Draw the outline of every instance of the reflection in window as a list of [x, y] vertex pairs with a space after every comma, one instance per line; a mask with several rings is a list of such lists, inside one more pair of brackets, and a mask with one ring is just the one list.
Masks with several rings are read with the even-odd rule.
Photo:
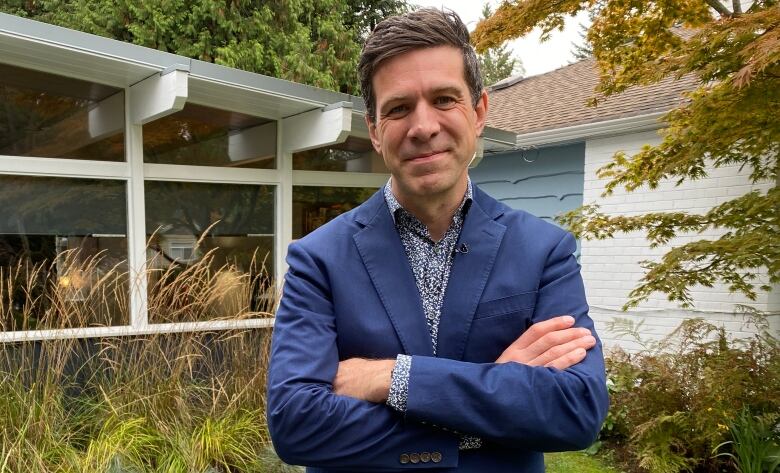
[[146, 228], [148, 233], [149, 283], [149, 320], [154, 323], [236, 318], [261, 317], [270, 312], [274, 287], [271, 278], [273, 274], [274, 216], [275, 186], [192, 183], [147, 181], [145, 185], [146, 198]]
[[225, 111], [194, 104], [186, 104], [184, 108], [180, 111], [144, 125], [143, 132], [144, 162], [150, 163], [207, 166], [259, 168], [268, 169], [275, 168], [276, 144], [276, 122], [235, 112]]
[[302, 237], [341, 214], [356, 207], [368, 199], [378, 189], [366, 187], [330, 187], [308, 186], [293, 186], [293, 238], [297, 239]]
[[389, 172], [385, 166], [383, 160], [374, 150], [370, 141], [350, 136], [344, 143], [324, 148], [320, 148], [293, 154], [293, 169], [300, 170], [327, 171], [354, 172], [385, 173]]
[[124, 161], [124, 94], [120, 89], [93, 83], [20, 68], [0, 63], [0, 155], [6, 155], [110, 161]]
[[81, 327], [96, 325], [125, 325], [129, 323], [128, 294], [125, 183], [119, 181], [17, 176], [0, 176], [0, 322], [2, 331]]

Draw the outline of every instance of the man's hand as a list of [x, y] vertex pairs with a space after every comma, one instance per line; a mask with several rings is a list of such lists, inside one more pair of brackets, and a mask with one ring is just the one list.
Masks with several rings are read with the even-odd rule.
[[565, 369], [578, 363], [586, 357], [586, 351], [595, 345], [596, 340], [587, 328], [572, 328], [575, 319], [570, 316], [560, 316], [533, 325], [506, 349], [495, 362], [503, 363], [512, 361], [532, 366], [544, 366]]
[[383, 403], [387, 400], [390, 387], [392, 371], [395, 365], [395, 360], [372, 360], [357, 358], [352, 358], [340, 362], [336, 376], [333, 382], [333, 393], [376, 403]]
[[[583, 328], [572, 328], [575, 319], [570, 316], [560, 316], [533, 325], [506, 349], [495, 362], [502, 363], [513, 361], [531, 366], [545, 366], [565, 369], [578, 363], [585, 358], [587, 350], [593, 347], [596, 342], [589, 329]], [[387, 400], [395, 360], [373, 360], [358, 358], [352, 358], [340, 362], [333, 384], [333, 393], [381, 404]]]

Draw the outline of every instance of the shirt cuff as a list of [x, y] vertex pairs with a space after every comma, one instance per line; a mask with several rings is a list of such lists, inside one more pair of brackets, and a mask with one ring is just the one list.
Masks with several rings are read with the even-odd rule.
[[459, 446], [459, 450], [477, 449], [482, 447], [482, 440], [481, 438], [468, 435], [463, 435], [460, 439]]
[[388, 405], [400, 413], [405, 413], [407, 408], [407, 404], [409, 384], [409, 380], [412, 357], [408, 355], [398, 354], [396, 362], [391, 374], [391, 382], [387, 402]]

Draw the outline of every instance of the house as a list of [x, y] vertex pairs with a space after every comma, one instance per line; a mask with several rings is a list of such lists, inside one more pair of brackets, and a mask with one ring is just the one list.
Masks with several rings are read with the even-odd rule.
[[[708, 170], [707, 178], [677, 186], [665, 181], [655, 190], [642, 188], [630, 193], [618, 188], [610, 197], [601, 197], [607, 181], [596, 177], [597, 170], [609, 162], [616, 152], [637, 153], [644, 144], [659, 144], [660, 117], [683, 101], [681, 93], [695, 88], [696, 80], [688, 76], [676, 81], [669, 77], [658, 84], [632, 88], [602, 101], [595, 108], [586, 105], [598, 81], [595, 60], [587, 59], [538, 76], [506, 80], [491, 87], [488, 125], [517, 133], [516, 150], [486, 155], [472, 176], [486, 190], [515, 208], [521, 208], [547, 219], [583, 204], [597, 203], [608, 215], [629, 215], [649, 212], [678, 211], [701, 212], [753, 189], [769, 189], [774, 183], [751, 185], [745, 173], [740, 173], [737, 166]], [[639, 261], [657, 258], [665, 252], [665, 247], [651, 249], [641, 233], [617, 234], [614, 239], [581, 241], [580, 260], [592, 316], [606, 345], [620, 345], [630, 350], [637, 349], [639, 345], [618, 331], [609, 330], [608, 323], [617, 317], [643, 323], [641, 333], [645, 340], [657, 339], [667, 334], [686, 318], [701, 317], [724, 327], [735, 337], [751, 335], [756, 329], [739, 310], [738, 304], [748, 304], [760, 310], [777, 313], [780, 309], [780, 291], [761, 292], [756, 302], [730, 293], [723, 284], [711, 288], [697, 287], [692, 290], [694, 310], [683, 310], [659, 293], [628, 313], [621, 311], [630, 290], [636, 286], [643, 272]], [[718, 234], [710, 231], [704, 234], [681, 236], [671, 243], [682, 243]], [[780, 328], [778, 317], [770, 317], [774, 331]]]
[[[107, 336], [271, 326], [270, 314], [259, 314], [266, 288], [272, 292], [283, 278], [287, 245], [340, 213], [357, 205], [387, 181], [389, 175], [371, 146], [363, 117], [365, 108], [361, 98], [242, 71], [0, 13], [0, 289], [26, 277], [30, 291], [0, 291], [0, 341]], [[219, 291], [203, 303], [204, 311], [196, 321], [153, 309], [175, 274], [199, 264]], [[21, 316], [30, 304], [47, 304], [40, 294], [54, 286], [63, 294], [62, 304], [89, 305], [89, 317], [77, 323], [36, 313]], [[480, 145], [487, 151], [513, 148], [515, 134], [488, 127]], [[100, 284], [111, 287], [110, 295], [90, 304]]]
[[[388, 173], [369, 143], [361, 98], [255, 74], [0, 13], [0, 288], [27, 274], [35, 292], [0, 296], [0, 341], [104, 336], [270, 326], [271, 319], [255, 312], [263, 305], [265, 289], [274, 290], [283, 277], [287, 244], [358, 204], [387, 181]], [[498, 199], [551, 220], [560, 212], [597, 200], [611, 213], [687, 208], [698, 211], [752, 187], [733, 169], [717, 169], [707, 179], [679, 188], [668, 185], [656, 191], [600, 197], [604, 184], [594, 173], [618, 148], [630, 152], [657, 140], [658, 118], [677, 102], [690, 83], [668, 83], [629, 91], [592, 109], [583, 106], [597, 80], [591, 61], [583, 61], [540, 76], [501, 83], [492, 89], [489, 123], [481, 142], [485, 157], [472, 172], [473, 180]], [[607, 343], [629, 344], [606, 330], [605, 324], [614, 317], [641, 273], [636, 261], [661, 254], [662, 249], [650, 250], [639, 234], [603, 241], [582, 241], [580, 257], [593, 314]], [[746, 302], [719, 288], [696, 290], [697, 312], [682, 311], [658, 296], [634, 312], [646, 316], [645, 333], [660, 336], [688, 315], [702, 315], [726, 325], [733, 334], [751, 332], [734, 313], [734, 303]], [[199, 320], [191, 320], [154, 310], [155, 292], [166, 285], [173, 268], [187, 269], [201, 264], [222, 292], [209, 299]], [[20, 321], [28, 301], [47, 285], [58, 286], [66, 303], [96, 307], [82, 322], [42, 318]], [[778, 310], [778, 292], [762, 295], [753, 305], [762, 310]], [[111, 281], [113, 294], [100, 304], [90, 304], [98, 286]]]

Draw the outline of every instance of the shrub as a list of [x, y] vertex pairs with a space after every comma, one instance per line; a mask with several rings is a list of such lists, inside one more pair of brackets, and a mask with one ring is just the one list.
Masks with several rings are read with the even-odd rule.
[[[265, 422], [265, 383], [271, 330], [261, 328], [83, 339], [33, 340], [0, 344], [0, 471], [27, 472], [104, 472], [109, 471], [186, 473], [247, 472], [273, 472], [292, 471], [274, 456]], [[0, 277], [0, 318], [11, 327], [68, 327], [93, 325], [97, 308], [128, 299], [111, 291], [127, 289], [115, 281], [128, 279], [118, 272], [96, 281], [86, 296], [94, 305], [68, 297], [69, 286], [49, 282], [50, 266], [22, 262]], [[203, 258], [201, 262], [167, 276], [176, 290], [161, 284], [151, 285], [152, 291], [168, 291], [150, 295], [150, 310], [175, 315], [177, 321], [199, 320], [205, 308], [211, 308], [223, 297], [210, 285], [237, 278], [231, 267], [213, 268], [211, 258]], [[275, 304], [274, 297], [233, 297], [237, 290], [232, 285], [230, 301], [240, 301], [245, 308], [237, 317], [269, 315]], [[249, 300], [265, 301], [259, 311], [248, 313]], [[253, 288], [265, 291], [267, 286], [249, 283], [238, 286], [244, 291]], [[23, 304], [17, 304], [13, 294], [24, 294]], [[127, 310], [127, 303], [117, 306]]]
[[[642, 469], [655, 473], [699, 472], [734, 471], [729, 458], [713, 456], [712, 452], [718, 445], [730, 440], [734, 423], [744, 407], [757, 415], [777, 416], [780, 400], [780, 351], [777, 339], [767, 331], [765, 321], [753, 320], [763, 329], [751, 339], [730, 339], [723, 329], [699, 319], [684, 321], [674, 333], [660, 342], [645, 346], [640, 352], [632, 354], [616, 349], [606, 359], [611, 396], [611, 408], [600, 437], [620, 443], [628, 450]], [[637, 327], [623, 323], [626, 333], [638, 333]]]
[[739, 415], [729, 425], [732, 440], [722, 443], [716, 447], [716, 451], [724, 450], [724, 447], [731, 447], [732, 452], [726, 451], [716, 455], [729, 457], [734, 463], [739, 473], [760, 473], [764, 472], [773, 473], [780, 468], [780, 445], [777, 438], [778, 421], [780, 417], [777, 413], [766, 414], [762, 416], [753, 416], [748, 409], [743, 408]]

